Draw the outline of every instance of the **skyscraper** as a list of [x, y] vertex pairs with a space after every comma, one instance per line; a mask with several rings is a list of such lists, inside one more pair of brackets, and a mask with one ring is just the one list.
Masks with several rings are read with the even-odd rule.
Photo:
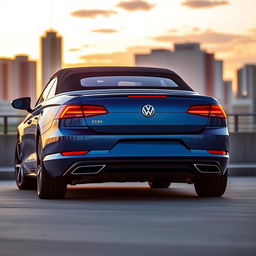
[[41, 36], [41, 65], [42, 71], [41, 69], [42, 79], [42, 87], [44, 88], [45, 86], [48, 82], [50, 78], [57, 70], [61, 68], [62, 64], [62, 37], [58, 36], [57, 32], [51, 31], [47, 31], [45, 36]]
[[200, 49], [200, 44], [196, 43], [183, 43], [179, 44], [174, 44], [174, 51], [167, 50], [163, 49], [157, 50], [152, 50], [150, 54], [135, 55], [135, 64], [138, 66], [153, 66], [157, 67], [168, 68], [176, 72], [195, 90], [202, 94], [208, 95], [216, 97], [221, 101], [223, 96], [223, 81], [222, 62], [215, 60], [214, 54], [208, 53]]
[[[232, 97], [233, 93], [233, 91], [232, 82], [229, 83], [228, 86], [225, 87], [223, 77], [223, 61], [221, 60], [214, 60], [215, 65], [214, 70], [215, 68], [215, 79], [214, 77], [215, 83], [215, 91], [213, 95], [218, 99], [222, 102], [221, 103], [225, 104], [225, 93], [226, 87], [230, 88], [227, 90], [230, 91]], [[230, 104], [231, 104], [232, 98], [231, 96], [229, 103]]]
[[238, 97], [252, 97], [256, 92], [256, 64], [247, 64], [245, 65], [237, 71], [238, 90]]
[[0, 101], [7, 100], [8, 100], [8, 90], [12, 85], [12, 60], [7, 58], [1, 58], [0, 61]]
[[28, 60], [28, 56], [24, 55], [19, 55], [17, 56], [16, 56], [12, 63], [12, 70], [13, 74], [11, 91], [9, 93], [10, 96], [14, 98], [23, 97], [31, 97], [32, 101], [32, 103], [35, 103], [36, 97], [36, 62], [34, 61], [30, 61]]
[[250, 99], [252, 103], [250, 110], [250, 112], [256, 113], [256, 64], [247, 64], [240, 68], [237, 72], [237, 79], [238, 83], [237, 90], [237, 97], [243, 99]]
[[24, 55], [18, 55], [13, 59], [0, 59], [0, 100], [11, 101], [16, 98], [25, 97], [31, 97], [33, 103], [35, 102], [36, 96], [36, 62], [28, 59], [28, 56]]
[[228, 113], [232, 112], [232, 105], [234, 98], [233, 99], [234, 94], [233, 96], [232, 82], [231, 80], [228, 80], [224, 81], [223, 85], [224, 87], [223, 102], [222, 102], [225, 109]]
[[[232, 108], [234, 113], [255, 113], [256, 111], [256, 64], [247, 64], [240, 68], [237, 72], [237, 96], [233, 103], [233, 104]], [[245, 117], [240, 117], [240, 122], [244, 123], [249, 130], [255, 130], [256, 124], [256, 118], [252, 116], [243, 116]]]

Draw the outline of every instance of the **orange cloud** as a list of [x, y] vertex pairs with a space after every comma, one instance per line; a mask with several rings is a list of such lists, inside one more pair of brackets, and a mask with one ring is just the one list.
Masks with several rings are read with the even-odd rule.
[[70, 52], [76, 52], [82, 50], [81, 48], [71, 48], [67, 50]]
[[247, 35], [234, 34], [228, 33], [223, 33], [217, 32], [210, 30], [206, 30], [206, 31], [199, 33], [193, 33], [182, 35], [175, 35], [171, 34], [163, 35], [155, 37], [154, 38], [155, 41], [164, 42], [170, 42], [168, 43], [175, 42], [184, 42], [188, 41], [192, 42], [211, 43], [226, 43], [230, 42], [234, 40], [238, 40], [249, 41], [254, 40], [253, 38]]
[[118, 7], [126, 10], [127, 11], [147, 11], [153, 8], [154, 8], [155, 4], [151, 4], [145, 1], [141, 0], [133, 0], [131, 1], [122, 1], [116, 6]]
[[91, 32], [102, 33], [107, 33], [105, 34], [111, 33], [115, 33], [119, 31], [115, 29], [105, 28], [101, 28], [103, 29], [99, 29], [91, 30]]
[[131, 46], [127, 48], [127, 52], [129, 52], [133, 54], [139, 54], [146, 53], [150, 53], [151, 50], [157, 48], [165, 48], [165, 46], [148, 45], [147, 45], [133, 45], [135, 46]]
[[256, 33], [256, 28], [252, 28], [248, 31], [252, 33]]
[[169, 32], [172, 33], [177, 33], [178, 31], [178, 29], [170, 29]]
[[75, 17], [84, 18], [97, 18], [95, 17], [100, 16], [109, 17], [110, 15], [117, 14], [117, 12], [112, 10], [103, 10], [97, 9], [94, 9], [90, 10], [78, 10], [71, 12], [71, 15]]
[[128, 52], [115, 52], [111, 53], [93, 54], [92, 54], [80, 56], [80, 59], [88, 66], [106, 66], [104, 65], [111, 66], [119, 66], [126, 65], [124, 66], [134, 65], [133, 54]]
[[197, 9], [202, 8], [211, 8], [226, 5], [230, 4], [229, 3], [228, 1], [222, 0], [217, 1], [215, 0], [188, 0], [183, 2], [180, 4], [189, 8]]

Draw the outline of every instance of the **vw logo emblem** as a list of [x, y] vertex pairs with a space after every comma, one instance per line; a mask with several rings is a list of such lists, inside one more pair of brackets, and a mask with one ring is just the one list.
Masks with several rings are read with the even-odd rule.
[[142, 114], [147, 117], [152, 117], [154, 115], [155, 111], [154, 107], [151, 105], [146, 105], [142, 107]]

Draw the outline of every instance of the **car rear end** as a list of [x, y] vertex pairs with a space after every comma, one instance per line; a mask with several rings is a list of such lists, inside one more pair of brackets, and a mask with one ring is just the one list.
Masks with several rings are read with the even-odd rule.
[[[177, 95], [167, 94], [141, 94], [128, 92], [120, 94], [112, 92], [110, 94], [89, 96], [83, 95], [72, 99], [72, 103], [62, 106], [54, 121], [58, 124], [53, 126], [55, 130], [50, 129], [46, 143], [44, 163], [51, 176], [57, 176], [64, 175], [69, 177], [71, 183], [103, 181], [128, 181], [132, 180], [143, 181], [160, 176], [168, 177], [174, 180], [184, 178], [192, 181], [194, 175], [207, 174], [221, 175], [226, 171], [228, 159], [228, 133], [224, 113], [218, 102], [209, 97], [204, 97], [190, 93], [185, 93]], [[150, 105], [154, 107], [155, 113], [149, 118], [142, 113], [143, 106]]]
[[226, 176], [229, 157], [228, 133], [225, 113], [218, 101], [211, 97], [202, 96], [190, 90], [183, 90], [160, 88], [126, 88], [116, 89], [111, 87], [106, 89], [97, 89], [69, 92], [68, 100], [60, 107], [51, 127], [45, 134], [44, 159], [44, 166], [51, 177], [57, 177], [64, 176], [69, 184], [119, 181], [117, 182], [167, 180], [171, 182], [180, 182], [195, 183], [206, 178]]

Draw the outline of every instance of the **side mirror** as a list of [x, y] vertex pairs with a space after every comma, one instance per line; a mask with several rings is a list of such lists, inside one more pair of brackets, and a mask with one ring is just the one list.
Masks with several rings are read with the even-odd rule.
[[32, 110], [30, 106], [31, 102], [31, 98], [29, 97], [25, 97], [23, 98], [19, 98], [12, 101], [11, 104], [13, 108], [25, 110], [29, 112], [30, 114], [32, 111]]

